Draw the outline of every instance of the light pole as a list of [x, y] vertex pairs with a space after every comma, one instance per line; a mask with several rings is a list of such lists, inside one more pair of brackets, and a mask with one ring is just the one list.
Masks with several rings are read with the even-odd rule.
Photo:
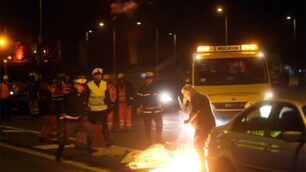
[[88, 44], [89, 36], [90, 33], [91, 35], [92, 31], [93, 30], [88, 30], [88, 32], [87, 30], [85, 34], [86, 44]]
[[174, 57], [176, 55], [176, 51], [177, 41], [177, 37], [176, 33], [169, 33], [170, 36], [173, 36], [173, 51]]
[[294, 53], [293, 51], [294, 55], [294, 66], [297, 70], [297, 66], [296, 51], [296, 21], [295, 17], [287, 16], [286, 19], [290, 21], [293, 21], [293, 49]]
[[224, 13], [225, 21], [225, 25], [224, 23], [225, 27], [225, 45], [227, 45], [228, 41], [228, 24], [227, 15], [225, 14], [223, 8], [222, 7], [218, 7], [217, 9], [217, 13], [219, 14], [223, 14]]
[[116, 31], [114, 27], [113, 29], [113, 72], [115, 75], [116, 71]]
[[158, 71], [159, 57], [159, 30], [157, 26], [156, 25], [155, 32], [155, 42], [156, 50], [155, 48], [156, 52], [155, 51], [156, 54], [156, 77], [158, 80]]

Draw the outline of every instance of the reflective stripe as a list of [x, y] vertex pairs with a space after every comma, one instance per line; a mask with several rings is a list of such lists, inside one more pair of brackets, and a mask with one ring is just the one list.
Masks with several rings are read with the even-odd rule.
[[154, 95], [152, 96], [157, 96], [159, 94], [155, 93], [152, 94], [148, 93], [146, 94], [136, 93], [137, 95], [142, 96], [144, 97]]
[[77, 120], [81, 118], [81, 116], [74, 116], [65, 114], [60, 117], [61, 121], [63, 119], [70, 119]]
[[161, 110], [151, 111], [144, 111], [146, 110], [142, 111], [143, 113], [147, 114], [151, 114], [154, 113], [152, 114], [157, 113], [161, 113], [162, 111]]

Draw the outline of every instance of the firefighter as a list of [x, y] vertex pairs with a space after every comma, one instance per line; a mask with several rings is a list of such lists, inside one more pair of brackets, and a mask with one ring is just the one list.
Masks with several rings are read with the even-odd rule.
[[132, 106], [134, 103], [135, 96], [135, 92], [134, 88], [132, 84], [126, 80], [125, 76], [122, 72], [118, 74], [119, 84], [117, 88], [118, 96], [118, 102], [119, 122], [119, 129], [123, 129], [128, 128], [126, 129], [131, 129], [132, 125]]
[[145, 130], [146, 136], [150, 145], [152, 142], [151, 138], [151, 134], [152, 120], [155, 122], [157, 135], [156, 140], [158, 143], [162, 143], [162, 136], [163, 122], [162, 115], [163, 109], [159, 101], [158, 100], [158, 95], [157, 93], [158, 89], [156, 85], [153, 80], [154, 76], [154, 72], [146, 72], [145, 77], [145, 83], [137, 92], [137, 103], [138, 107], [136, 111], [138, 115], [142, 114]]
[[110, 100], [105, 100], [106, 98], [107, 84], [103, 79], [102, 81], [103, 73], [103, 69], [101, 68], [96, 68], [92, 70], [92, 74], [93, 80], [87, 83], [87, 89], [86, 89], [88, 100], [88, 108], [89, 106], [88, 117], [92, 124], [97, 124], [95, 123], [100, 122], [102, 125], [102, 130], [103, 136], [106, 142], [106, 146], [109, 147], [110, 145], [110, 137], [108, 128], [107, 123], [107, 116], [108, 108], [106, 103], [104, 102], [106, 101], [110, 102]]
[[[111, 81], [111, 76], [109, 74], [105, 74], [103, 77], [103, 78], [107, 83], [107, 89], [105, 97], [106, 97], [105, 100], [106, 100], [105, 103], [107, 104], [108, 108], [107, 120], [108, 128], [110, 131], [113, 127], [113, 123], [115, 110], [115, 103], [117, 99], [117, 92], [115, 84], [112, 82]], [[106, 101], [109, 100], [111, 101]]]
[[14, 85], [10, 83], [9, 84], [9, 79], [8, 75], [3, 75], [2, 81], [0, 84], [0, 95], [1, 109], [1, 113], [0, 122], [6, 120], [11, 120], [11, 97], [17, 89], [18, 88]]
[[32, 117], [34, 117], [38, 115], [39, 113], [39, 85], [34, 72], [30, 72], [32, 73], [29, 73], [29, 81], [27, 86], [28, 92], [28, 97], [29, 109]]
[[186, 85], [181, 90], [183, 97], [188, 104], [189, 114], [189, 119], [185, 120], [184, 122], [185, 124], [189, 124], [189, 123], [193, 126], [195, 130], [194, 137], [194, 146], [201, 161], [201, 162], [205, 162], [204, 147], [205, 142], [209, 134], [210, 130], [214, 127], [215, 127], [215, 119], [212, 110], [210, 101], [207, 96], [200, 93], [193, 89], [194, 88], [190, 85]]
[[92, 135], [93, 131], [92, 130], [93, 128], [87, 117], [85, 116], [87, 105], [87, 95], [85, 94], [86, 84], [86, 78], [83, 76], [79, 76], [73, 80], [73, 90], [71, 90], [69, 94], [64, 97], [64, 104], [63, 113], [60, 118], [61, 128], [60, 130], [58, 148], [56, 156], [56, 161], [59, 162], [61, 161], [61, 156], [63, 152], [65, 146], [68, 142], [69, 137], [71, 136], [79, 130], [85, 131], [87, 134], [87, 151], [91, 153], [93, 150], [91, 147]]

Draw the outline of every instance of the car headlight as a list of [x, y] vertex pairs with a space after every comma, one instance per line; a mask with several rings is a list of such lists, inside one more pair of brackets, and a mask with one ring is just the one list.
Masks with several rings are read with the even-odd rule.
[[271, 99], [273, 97], [273, 93], [270, 91], [268, 92], [266, 92], [264, 97], [265, 101], [267, 99]]
[[171, 102], [173, 100], [171, 96], [168, 92], [163, 92], [159, 94], [159, 99], [161, 102], [166, 104]]

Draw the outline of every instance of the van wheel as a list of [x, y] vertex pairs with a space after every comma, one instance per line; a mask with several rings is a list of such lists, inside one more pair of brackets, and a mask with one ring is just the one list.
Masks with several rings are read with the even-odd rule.
[[235, 172], [233, 165], [226, 159], [220, 159], [219, 162], [218, 160], [215, 168], [215, 171], [213, 172]]

